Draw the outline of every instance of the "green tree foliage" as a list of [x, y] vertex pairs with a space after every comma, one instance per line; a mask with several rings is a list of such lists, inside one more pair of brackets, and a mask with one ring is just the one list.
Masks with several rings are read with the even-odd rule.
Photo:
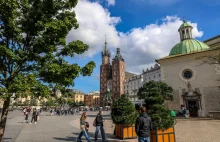
[[114, 102], [112, 107], [111, 116], [114, 124], [118, 124], [131, 125], [135, 124], [136, 120], [138, 116], [138, 114], [135, 109], [134, 105], [130, 102], [127, 96], [127, 95], [124, 94], [120, 96], [119, 99]]
[[37, 106], [37, 100], [34, 98], [30, 100], [30, 106]]
[[[68, 56], [73, 57], [78, 54], [81, 54], [88, 50], [89, 46], [78, 40], [67, 43], [65, 38], [71, 29], [77, 29], [79, 25], [77, 22], [75, 12], [71, 9], [76, 6], [78, 0], [9, 0], [1, 0], [0, 3], [0, 92], [2, 92], [1, 96], [4, 100], [4, 102], [0, 124], [0, 141], [1, 141], [4, 133], [10, 101], [11, 94], [16, 92], [16, 95], [25, 94], [29, 95], [31, 92], [37, 99], [37, 96], [48, 96], [50, 90], [46, 84], [52, 84], [61, 87], [71, 86], [74, 85], [73, 80], [81, 74], [84, 76], [90, 76], [96, 64], [92, 61], [87, 64], [83, 67], [81, 67], [77, 64], [71, 64], [66, 61], [64, 57]], [[28, 82], [32, 83], [29, 86]], [[29, 77], [31, 77], [29, 81]]]
[[172, 93], [173, 89], [169, 86], [166, 84], [162, 82], [151, 81], [146, 83], [139, 89], [137, 96], [141, 99], [144, 99], [149, 111], [148, 112], [149, 116], [151, 116], [153, 123], [154, 128], [157, 129], [165, 129], [173, 126], [174, 122], [173, 117], [171, 117], [170, 112], [170, 110], [165, 107], [164, 104], [166, 100], [173, 100], [173, 96]]
[[23, 103], [23, 106], [29, 106], [30, 101], [29, 100], [25, 100]]

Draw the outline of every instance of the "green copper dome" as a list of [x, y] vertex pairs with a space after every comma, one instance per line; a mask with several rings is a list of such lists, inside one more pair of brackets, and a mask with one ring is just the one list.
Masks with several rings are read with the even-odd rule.
[[204, 43], [194, 39], [186, 39], [182, 41], [174, 46], [171, 50], [169, 56], [174, 55], [181, 54], [185, 54], [193, 52], [196, 52], [204, 50], [211, 48], [210, 47]]

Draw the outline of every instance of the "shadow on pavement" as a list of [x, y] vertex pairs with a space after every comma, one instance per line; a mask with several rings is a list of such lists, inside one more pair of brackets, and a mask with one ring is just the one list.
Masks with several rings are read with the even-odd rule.
[[76, 137], [72, 137], [60, 138], [52, 137], [55, 139], [61, 141], [67, 141], [76, 142], [77, 140], [77, 138]]

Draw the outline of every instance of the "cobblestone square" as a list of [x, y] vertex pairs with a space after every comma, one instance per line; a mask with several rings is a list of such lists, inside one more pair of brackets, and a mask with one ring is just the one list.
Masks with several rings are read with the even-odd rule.
[[[76, 115], [62, 116], [49, 116], [49, 112], [44, 112], [41, 114], [39, 122], [36, 124], [31, 124], [23, 123], [24, 118], [22, 112], [15, 111], [10, 113], [8, 117], [6, 130], [4, 138], [4, 142], [65, 142], [69, 141], [76, 142], [76, 139], [80, 131], [79, 126], [79, 122], [80, 114]], [[178, 119], [176, 126], [175, 124], [176, 140], [178, 142], [219, 142], [220, 132], [220, 121], [216, 120], [210, 120], [190, 119], [186, 120], [182, 119]], [[122, 141], [122, 140], [118, 140], [114, 138], [113, 134], [114, 126], [111, 121], [110, 117], [109, 112], [104, 112], [104, 117], [106, 120], [104, 124], [105, 131], [109, 142], [113, 142]], [[90, 123], [89, 135], [93, 142], [94, 138], [95, 127], [92, 126], [94, 118], [97, 112], [87, 112], [88, 119], [86, 120]], [[131, 140], [123, 140], [128, 142], [137, 142], [137, 139], [133, 139]], [[101, 142], [101, 138], [99, 133], [99, 141]], [[83, 138], [83, 142], [87, 141]]]

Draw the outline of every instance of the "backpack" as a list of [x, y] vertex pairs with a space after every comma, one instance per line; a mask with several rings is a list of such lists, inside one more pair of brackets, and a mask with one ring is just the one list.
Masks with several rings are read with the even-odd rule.
[[89, 123], [87, 122], [85, 122], [85, 130], [88, 131], [89, 129]]
[[102, 117], [99, 113], [96, 118], [96, 122], [98, 123], [102, 123], [103, 121]]

